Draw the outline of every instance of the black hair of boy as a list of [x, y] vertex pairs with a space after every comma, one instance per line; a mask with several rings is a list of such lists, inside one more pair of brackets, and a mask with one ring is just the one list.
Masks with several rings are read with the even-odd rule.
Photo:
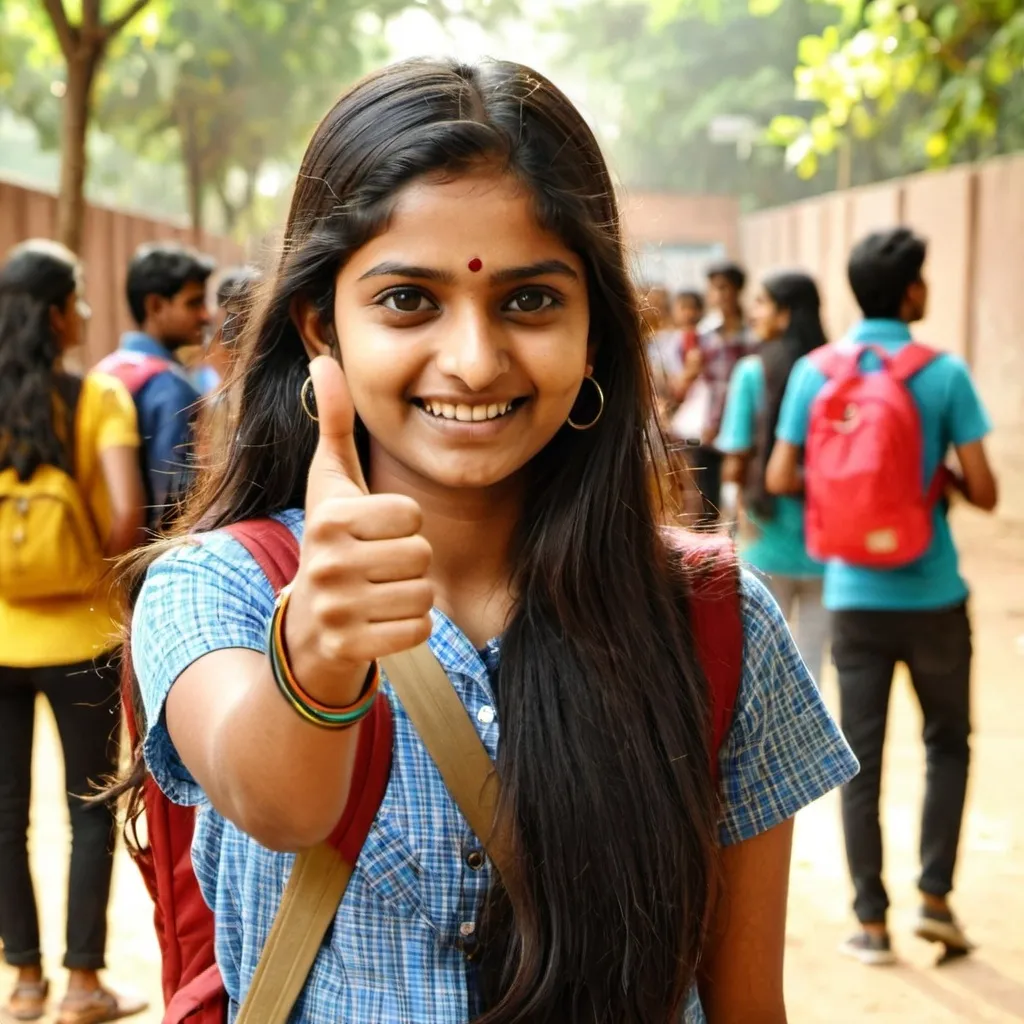
[[723, 278], [733, 286], [737, 293], [742, 292], [745, 287], [747, 280], [746, 272], [737, 262], [726, 260], [713, 263], [707, 268], [706, 277], [709, 281], [719, 277]]
[[126, 285], [126, 295], [131, 315], [140, 328], [146, 320], [146, 297], [155, 294], [167, 299], [173, 298], [189, 283], [194, 282], [204, 286], [216, 267], [213, 261], [197, 252], [175, 243], [158, 242], [145, 244], [136, 251], [128, 266]]
[[848, 277], [851, 288], [864, 317], [868, 319], [901, 319], [908, 288], [922, 281], [923, 268], [927, 255], [927, 241], [909, 229], [901, 227], [872, 233], [857, 243], [851, 252], [848, 263]]

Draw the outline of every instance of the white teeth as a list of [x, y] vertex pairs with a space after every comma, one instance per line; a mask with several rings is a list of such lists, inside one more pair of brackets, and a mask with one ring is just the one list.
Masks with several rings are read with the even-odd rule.
[[424, 400], [423, 407], [426, 412], [435, 417], [463, 422], [481, 422], [498, 418], [510, 412], [514, 406], [512, 402], [470, 406], [465, 404], [435, 403]]

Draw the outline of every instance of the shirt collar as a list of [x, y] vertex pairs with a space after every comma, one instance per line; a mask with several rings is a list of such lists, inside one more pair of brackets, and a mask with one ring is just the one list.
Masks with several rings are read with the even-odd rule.
[[847, 337], [849, 341], [860, 344], [901, 344], [911, 341], [912, 337], [909, 325], [902, 321], [893, 319], [876, 319], [871, 318], [863, 320], [852, 328]]
[[143, 355], [155, 356], [173, 362], [175, 361], [173, 355], [166, 347], [153, 337], [141, 331], [127, 331], [121, 336], [120, 347], [123, 350]]

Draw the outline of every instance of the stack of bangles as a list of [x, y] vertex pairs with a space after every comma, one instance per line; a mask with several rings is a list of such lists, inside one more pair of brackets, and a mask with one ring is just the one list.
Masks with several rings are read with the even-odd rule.
[[372, 665], [362, 692], [355, 702], [347, 706], [331, 706], [323, 704], [304, 691], [295, 678], [289, 663], [284, 642], [283, 623], [290, 596], [291, 587], [287, 586], [280, 591], [271, 622], [268, 646], [268, 655], [276, 685], [291, 707], [306, 721], [323, 728], [338, 730], [349, 728], [367, 715], [372, 708], [379, 689], [380, 679], [380, 664], [375, 661]]

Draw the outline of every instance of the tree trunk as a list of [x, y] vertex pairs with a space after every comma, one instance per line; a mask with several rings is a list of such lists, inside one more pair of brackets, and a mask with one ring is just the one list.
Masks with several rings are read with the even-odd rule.
[[102, 58], [103, 44], [83, 41], [67, 62], [67, 80], [61, 128], [61, 162], [60, 185], [57, 213], [57, 238], [77, 254], [81, 250], [85, 207], [84, 190], [87, 167], [87, 135], [96, 71]]
[[179, 132], [181, 137], [186, 181], [186, 189], [192, 239], [194, 244], [199, 245], [203, 227], [203, 204], [204, 188], [201, 153], [197, 132], [195, 107], [187, 100], [179, 104], [178, 111]]

